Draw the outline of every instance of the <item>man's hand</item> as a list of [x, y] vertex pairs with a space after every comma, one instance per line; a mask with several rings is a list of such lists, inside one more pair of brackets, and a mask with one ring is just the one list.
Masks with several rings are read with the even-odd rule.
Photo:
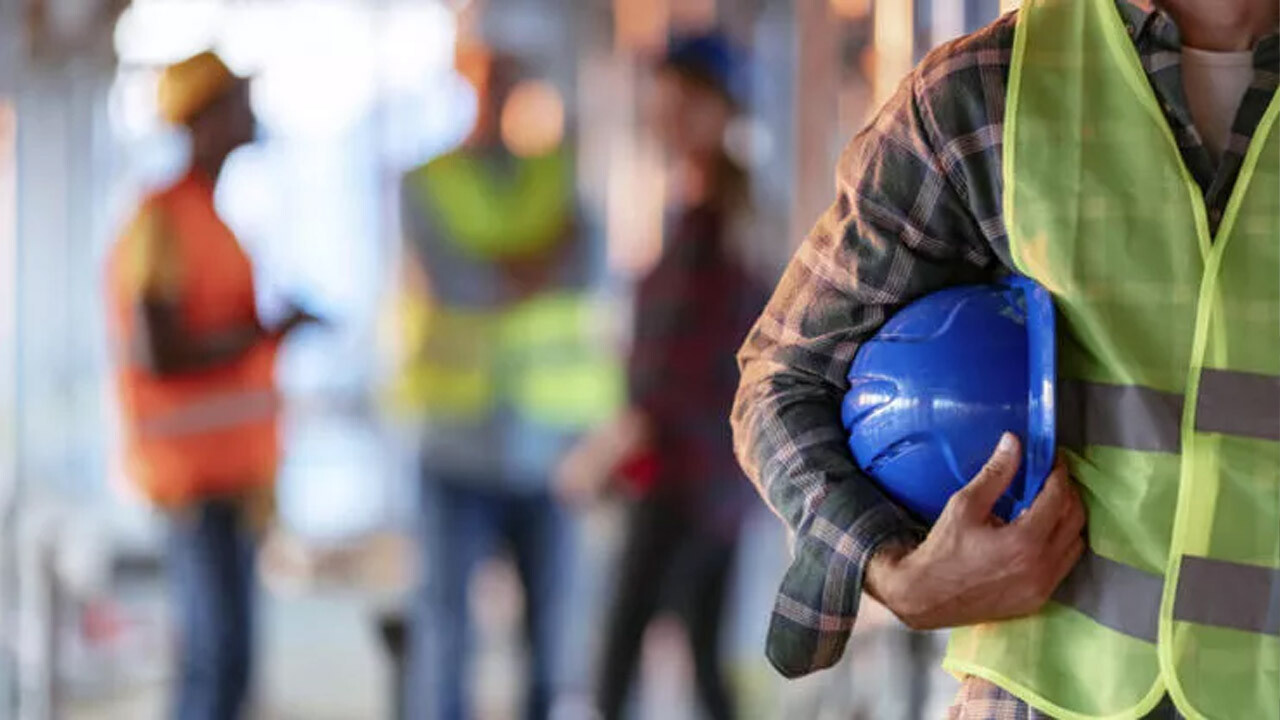
[[1043, 490], [1030, 508], [1008, 525], [992, 515], [992, 507], [1010, 484], [1020, 464], [1021, 449], [1016, 437], [1006, 432], [992, 457], [978, 475], [951, 499], [924, 542], [914, 549], [896, 545], [884, 548], [873, 557], [866, 570], [866, 587], [869, 593], [895, 613], [907, 625], [918, 630], [951, 627], [1024, 616], [1038, 611], [1073, 567], [1086, 547], [1082, 535], [1086, 512], [1063, 464], [1057, 464]]
[[571, 506], [578, 507], [589, 505], [602, 495], [611, 481], [612, 459], [607, 457], [605, 450], [594, 436], [590, 436], [570, 450], [561, 461], [557, 468], [554, 478], [554, 490], [561, 501]]
[[568, 452], [559, 465], [555, 474], [554, 487], [561, 500], [571, 505], [582, 506], [593, 502], [608, 490], [620, 466], [631, 456], [642, 449], [648, 442], [648, 424], [640, 412], [631, 409], [590, 433]]
[[298, 329], [309, 326], [324, 326], [328, 323], [323, 319], [295, 305], [291, 307], [290, 311], [286, 318], [276, 330], [270, 334], [277, 339], [281, 339]]

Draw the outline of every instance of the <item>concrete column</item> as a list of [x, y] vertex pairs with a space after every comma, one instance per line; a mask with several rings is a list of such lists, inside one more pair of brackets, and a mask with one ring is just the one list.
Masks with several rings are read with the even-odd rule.
[[0, 0], [0, 718], [15, 715], [17, 694], [14, 637], [17, 628], [15, 614], [17, 586], [15, 549], [16, 501], [16, 420], [16, 264], [17, 260], [16, 237], [16, 155], [17, 131], [14, 95], [21, 46], [21, 4], [16, 0]]
[[795, 36], [796, 58], [794, 82], [794, 190], [792, 204], [790, 236], [797, 241], [805, 235], [832, 200], [834, 169], [840, 141], [839, 114], [840, 64], [837, 50], [840, 24], [832, 17], [827, 0], [797, 0], [795, 7]]
[[875, 72], [873, 82], [873, 106], [878, 108], [891, 96], [903, 77], [911, 71], [914, 63], [914, 0], [881, 0], [874, 5], [874, 44], [876, 53]]

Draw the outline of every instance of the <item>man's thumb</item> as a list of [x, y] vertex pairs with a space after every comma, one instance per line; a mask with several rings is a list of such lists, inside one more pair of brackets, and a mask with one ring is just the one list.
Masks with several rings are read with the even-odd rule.
[[979, 472], [961, 492], [965, 500], [964, 506], [974, 515], [984, 517], [988, 516], [999, 499], [1009, 487], [1019, 468], [1021, 460], [1021, 443], [1014, 434], [1007, 432], [1002, 435], [998, 444], [991, 457]]

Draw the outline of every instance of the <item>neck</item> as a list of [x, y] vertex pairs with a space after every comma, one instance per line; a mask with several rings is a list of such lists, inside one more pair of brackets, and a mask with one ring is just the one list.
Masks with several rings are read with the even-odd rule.
[[485, 149], [494, 147], [502, 144], [501, 130], [498, 120], [499, 114], [494, 110], [482, 108], [471, 131], [464, 141], [464, 145], [474, 149]]
[[672, 170], [679, 200], [687, 207], [695, 207], [708, 201], [714, 195], [719, 179], [720, 169], [715, 154], [688, 152], [676, 157]]
[[1275, 30], [1280, 20], [1280, 5], [1274, 0], [1164, 0], [1158, 4], [1167, 11], [1179, 28], [1184, 45], [1201, 50], [1224, 52], [1248, 51], [1258, 40]]
[[216, 183], [219, 177], [229, 153], [227, 152], [209, 152], [203, 153], [197, 152], [194, 157], [192, 163], [192, 168], [199, 171], [207, 177], [211, 182]]

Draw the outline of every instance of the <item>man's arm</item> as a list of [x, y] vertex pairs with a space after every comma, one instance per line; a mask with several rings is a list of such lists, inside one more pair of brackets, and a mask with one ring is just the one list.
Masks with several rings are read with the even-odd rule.
[[307, 319], [298, 311], [275, 333], [268, 332], [258, 324], [257, 319], [213, 333], [194, 333], [183, 323], [180, 307], [184, 277], [177, 241], [162, 209], [152, 205], [144, 208], [132, 228], [132, 269], [136, 300], [134, 311], [136, 330], [130, 350], [136, 365], [158, 375], [175, 375], [213, 368], [234, 362], [262, 342], [285, 333]]
[[243, 324], [215, 333], [198, 335], [190, 333], [183, 324], [177, 304], [160, 297], [144, 297], [136, 310], [137, 331], [133, 350], [136, 364], [157, 375], [175, 375], [219, 367], [237, 360], [267, 338], [267, 332], [256, 324]]
[[310, 324], [323, 324], [324, 320], [300, 308], [293, 308], [278, 328], [266, 329], [255, 320], [212, 333], [193, 334], [185, 327], [176, 304], [163, 298], [144, 297], [136, 310], [138, 331], [133, 350], [138, 365], [158, 375], [174, 375], [216, 368], [233, 363], [264, 342], [278, 342], [298, 328]]
[[403, 176], [400, 189], [400, 211], [403, 245], [403, 261], [415, 264], [415, 270], [426, 282], [434, 299], [447, 305], [490, 308], [510, 305], [547, 290], [576, 291], [589, 286], [589, 249], [576, 216], [571, 217], [564, 230], [564, 235], [544, 251], [503, 256], [500, 252], [477, 258], [453, 244], [439, 226], [439, 221], [425, 190], [424, 167]]
[[499, 305], [498, 277], [494, 268], [468, 257], [450, 243], [440, 230], [427, 195], [425, 178], [426, 166], [407, 173], [401, 179], [399, 197], [402, 240], [401, 262], [414, 277], [420, 289], [429, 290], [428, 295], [435, 301], [453, 306], [490, 307]]
[[1000, 208], [1000, 139], [1007, 57], [1014, 25], [1012, 13], [975, 34], [931, 53], [844, 154], [838, 174], [837, 199], [799, 251], [741, 353], [742, 380], [733, 417], [739, 457], [764, 496], [797, 534], [796, 557], [781, 587], [768, 642], [768, 657], [784, 674], [797, 675], [832, 665], [843, 651], [863, 587], [908, 624], [920, 628], [947, 627], [1019, 616], [1039, 610], [1083, 550], [1084, 510], [1064, 467], [1057, 467], [1031, 509], [1008, 525], [991, 517], [991, 506], [1015, 476], [1021, 454], [1015, 437], [1000, 445], [983, 471], [954, 496], [921, 543], [919, 528], [860, 472], [849, 457], [839, 413], [848, 368], [858, 346], [907, 301], [953, 284], [989, 281], [1001, 263], [1009, 265]]
[[847, 385], [845, 376], [855, 352], [897, 309], [915, 298], [950, 285], [988, 279], [994, 258], [970, 209], [946, 175], [934, 134], [923, 120], [919, 74], [909, 78], [866, 130], [855, 137], [844, 153], [837, 174], [837, 199], [802, 245], [740, 353], [741, 381], [733, 416], [738, 458], [764, 498], [796, 534], [795, 558], [780, 591], [768, 640], [768, 658], [784, 675], [797, 676], [836, 663], [855, 619], [866, 565], [877, 549], [892, 544], [906, 549], [918, 542], [922, 529], [861, 473], [850, 456], [838, 409]]

